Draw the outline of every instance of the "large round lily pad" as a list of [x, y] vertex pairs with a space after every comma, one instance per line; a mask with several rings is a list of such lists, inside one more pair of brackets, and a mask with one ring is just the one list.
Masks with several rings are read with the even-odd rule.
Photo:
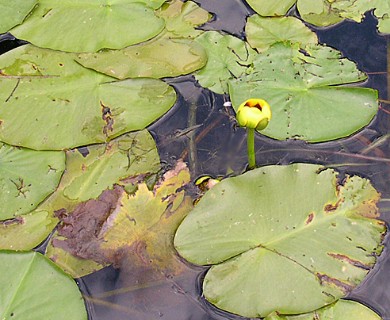
[[237, 177], [225, 179], [205, 194], [198, 204], [179, 227], [175, 237], [175, 245], [181, 256], [193, 263], [203, 265], [213, 265], [206, 275], [203, 286], [203, 295], [219, 308], [247, 317], [264, 317], [274, 312], [281, 314], [298, 314], [312, 311], [331, 303], [345, 295], [358, 285], [377, 260], [375, 256], [382, 251], [381, 241], [386, 228], [384, 223], [374, 218], [378, 215], [376, 204], [380, 196], [367, 180], [356, 176], [348, 177], [341, 183], [337, 181], [337, 175], [333, 170], [310, 164], [294, 164], [286, 166], [270, 166], [256, 169]]
[[8, 219], [31, 211], [56, 189], [65, 167], [65, 153], [56, 151], [37, 151], [13, 147], [0, 142], [0, 220]]
[[72, 52], [94, 52], [104, 48], [118, 49], [147, 40], [158, 34], [164, 27], [164, 20], [156, 16], [153, 9], [138, 1], [116, 0], [108, 2], [104, 0], [86, 1], [72, 0], [59, 1], [55, 0], [38, 0], [38, 4], [24, 22], [10, 31], [16, 37], [30, 42], [40, 47]]
[[22, 146], [40, 150], [52, 149], [57, 150], [66, 149], [89, 144], [105, 142], [126, 132], [143, 129], [170, 109], [177, 98], [174, 89], [160, 80], [142, 78], [119, 81], [83, 67], [74, 61], [75, 55], [26, 45], [15, 49], [0, 57], [0, 69], [2, 70], [0, 100], [0, 140], [13, 145]]
[[278, 43], [254, 59], [252, 72], [229, 82], [229, 92], [236, 112], [241, 103], [249, 98], [262, 98], [270, 104], [273, 116], [268, 127], [262, 133], [270, 137], [282, 140], [292, 138], [315, 142], [327, 141], [348, 136], [363, 128], [372, 120], [378, 110], [377, 91], [372, 89], [346, 85], [366, 80], [366, 75], [358, 70], [353, 62], [341, 57], [339, 52], [331, 48], [317, 45], [308, 46], [303, 50], [299, 48], [299, 44], [289, 45]]
[[66, 320], [70, 319], [75, 320], [86, 320], [88, 319], [84, 303], [80, 292], [75, 282], [70, 277], [65, 274], [48, 259], [43, 256], [39, 253], [33, 252], [18, 253], [12, 252], [0, 251], [0, 318], [6, 320]]
[[8, 30], [22, 22], [29, 12], [33, 9], [36, 4], [38, 0], [15, 0], [11, 1], [5, 0], [0, 0], [0, 12], [2, 13], [2, 17], [0, 23], [0, 33], [4, 33], [8, 31]]

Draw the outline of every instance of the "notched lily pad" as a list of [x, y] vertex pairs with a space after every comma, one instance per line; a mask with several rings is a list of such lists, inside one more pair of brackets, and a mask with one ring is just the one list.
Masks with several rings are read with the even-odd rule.
[[318, 45], [307, 46], [304, 50], [299, 48], [299, 44], [287, 45], [278, 42], [265, 52], [256, 56], [253, 62], [253, 71], [236, 79], [229, 81], [229, 92], [236, 112], [239, 105], [248, 98], [262, 98], [270, 104], [273, 116], [267, 128], [261, 132], [267, 136], [282, 140], [292, 138], [315, 142], [327, 141], [348, 136], [363, 128], [372, 120], [378, 109], [377, 90], [346, 85], [351, 83], [360, 82], [366, 79], [366, 75], [358, 70], [353, 62], [341, 57], [339, 52], [331, 48]]
[[39, 150], [62, 150], [89, 144], [106, 142], [124, 133], [143, 129], [170, 109], [175, 102], [176, 96], [174, 89], [160, 80], [142, 78], [119, 81], [83, 67], [74, 61], [75, 55], [35, 47], [30, 45], [14, 49], [0, 57], [0, 84], [2, 88], [0, 95], [0, 140], [14, 145], [27, 147]]
[[[164, 174], [163, 178], [150, 190], [142, 180], [137, 184], [135, 193], [128, 194], [125, 187], [117, 185], [111, 190], [106, 190], [95, 200], [91, 200], [81, 203], [71, 212], [59, 212], [61, 223], [58, 229], [58, 234], [52, 240], [47, 253], [53, 260], [73, 276], [78, 277], [86, 274], [99, 267], [110, 264], [117, 266], [123, 266], [134, 270], [139, 269], [149, 270], [147, 278], [155, 280], [165, 274], [174, 274], [180, 272], [183, 266], [176, 260], [172, 244], [173, 235], [178, 225], [192, 206], [190, 199], [184, 196], [184, 191], [180, 189], [190, 181], [189, 172], [184, 163], [179, 162], [176, 168]], [[133, 177], [131, 181], [135, 181], [139, 178]]]
[[198, 82], [204, 87], [221, 94], [228, 92], [227, 81], [230, 79], [239, 77], [246, 73], [251, 65], [253, 58], [256, 53], [247, 43], [237, 38], [230, 35], [223, 35], [215, 31], [209, 31], [196, 38], [196, 41], [204, 47], [207, 53], [208, 59], [206, 66], [196, 73], [195, 76]]
[[0, 254], [0, 318], [3, 319], [25, 320], [23, 319], [38, 320], [46, 319], [49, 320], [87, 320], [88, 318], [85, 306], [80, 292], [74, 280], [64, 273], [48, 259], [39, 253], [35, 252], [28, 252], [20, 253], [1, 251]]
[[330, 305], [310, 313], [292, 316], [288, 316], [278, 315], [274, 313], [266, 317], [264, 320], [329, 320], [327, 319], [336, 320], [354, 320], [358, 319], [371, 320], [381, 320], [382, 318], [377, 314], [364, 305], [354, 301], [348, 300], [338, 300], [338, 301]]
[[386, 229], [383, 222], [376, 219], [378, 212], [376, 204], [380, 196], [367, 180], [357, 176], [348, 177], [343, 181], [337, 181], [337, 174], [332, 170], [316, 165], [304, 164], [295, 164], [286, 166], [270, 166], [256, 169], [237, 177], [225, 179], [208, 191], [179, 227], [175, 237], [175, 246], [182, 257], [195, 264], [213, 265], [206, 275], [203, 285], [203, 293], [207, 300], [221, 309], [247, 317], [264, 317], [274, 312], [285, 315], [310, 312], [329, 304], [344, 296], [359, 284], [376, 262], [376, 256], [382, 252], [381, 242]]
[[25, 214], [33, 210], [49, 195], [56, 189], [65, 168], [65, 155], [63, 152], [51, 151], [35, 151], [27, 149], [14, 147], [0, 142], [0, 220], [5, 220], [14, 218], [17, 216]]
[[248, 18], [245, 30], [247, 36], [247, 40], [251, 47], [257, 49], [257, 51], [262, 52], [266, 50], [275, 43], [280, 42], [298, 42], [302, 48], [309, 44], [315, 44], [318, 42], [316, 34], [307, 27], [298, 19], [292, 16], [286, 17], [275, 17], [271, 18], [267, 17], [262, 17], [258, 15], [253, 15]]
[[153, 9], [138, 1], [118, 0], [109, 2], [102, 0], [90, 1], [68, 0], [64, 1], [48, 0], [38, 0], [38, 4], [22, 24], [10, 30], [15, 37], [28, 41], [36, 46], [70, 52], [95, 52], [103, 48], [120, 49], [150, 39], [163, 30], [164, 26], [164, 20], [156, 16]]

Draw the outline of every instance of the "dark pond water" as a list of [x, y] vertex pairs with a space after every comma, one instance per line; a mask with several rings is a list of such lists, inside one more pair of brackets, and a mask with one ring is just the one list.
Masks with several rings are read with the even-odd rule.
[[[370, 179], [382, 196], [380, 204], [382, 219], [390, 224], [390, 104], [385, 100], [390, 100], [387, 82], [387, 42], [390, 40], [376, 33], [376, 19], [368, 12], [363, 23], [345, 22], [331, 28], [316, 30], [320, 41], [339, 50], [347, 57], [356, 62], [361, 70], [369, 74], [369, 79], [364, 85], [378, 90], [382, 104], [377, 116], [370, 126], [352, 137], [333, 142], [309, 145], [299, 141], [280, 142], [258, 135], [256, 139], [257, 161], [259, 165], [276, 164], [286, 164], [296, 162], [309, 162], [322, 164], [336, 168], [343, 174], [357, 174]], [[166, 80], [177, 89], [179, 96], [176, 106], [165, 116], [149, 128], [157, 141], [162, 160], [168, 165], [172, 165], [178, 158], [184, 158], [188, 163], [194, 178], [201, 175], [224, 176], [229, 173], [239, 173], [246, 169], [246, 149], [245, 130], [235, 127], [232, 110], [224, 107], [224, 102], [228, 101], [228, 97], [217, 95], [200, 87], [191, 76]], [[115, 320], [119, 319], [144, 320], [162, 319], [179, 320], [244, 319], [219, 311], [208, 304], [201, 297], [201, 281], [205, 268], [191, 267], [180, 276], [175, 277], [167, 275], [157, 282], [142, 281], [145, 275], [130, 273], [124, 267], [120, 269], [107, 268], [78, 280], [86, 299], [91, 320]], [[377, 265], [362, 284], [348, 296], [365, 304], [377, 311], [385, 319], [390, 319], [390, 254], [388, 248], [389, 236], [385, 240], [385, 249]], [[214, 20], [203, 27], [208, 30], [220, 30], [240, 37], [244, 36], [243, 30], [246, 17], [253, 12], [239, 0], [199, 0], [198, 3], [207, 10], [215, 13]], [[1, 39], [0, 53], [7, 51], [22, 43], [7, 35]]]

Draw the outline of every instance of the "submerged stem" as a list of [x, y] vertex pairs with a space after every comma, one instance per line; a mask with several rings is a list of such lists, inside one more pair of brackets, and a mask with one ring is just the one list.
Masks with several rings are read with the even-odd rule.
[[248, 161], [248, 168], [250, 169], [254, 169], [256, 166], [256, 161], [254, 140], [255, 134], [255, 129], [249, 128], [247, 128], [247, 141]]

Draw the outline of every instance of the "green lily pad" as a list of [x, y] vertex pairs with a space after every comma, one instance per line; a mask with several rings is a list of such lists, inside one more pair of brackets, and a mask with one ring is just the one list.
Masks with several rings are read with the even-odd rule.
[[349, 300], [338, 300], [338, 301], [330, 305], [310, 313], [292, 316], [286, 316], [274, 314], [267, 316], [264, 320], [328, 320], [354, 320], [358, 319], [371, 320], [378, 320], [382, 319], [379, 315], [367, 307], [357, 302]]
[[89, 144], [105, 142], [126, 132], [143, 129], [169, 110], [176, 100], [175, 90], [162, 81], [153, 79], [130, 79], [122, 81], [114, 81], [115, 79], [85, 68], [74, 61], [75, 55], [35, 47], [30, 45], [14, 49], [0, 57], [0, 67], [2, 74], [0, 81], [2, 88], [0, 95], [0, 117], [1, 121], [0, 130], [0, 140], [13, 145], [23, 146], [39, 150], [61, 150]]
[[[62, 1], [50, 0], [38, 0], [38, 4], [24, 22], [9, 31], [17, 38], [29, 41], [36, 46], [70, 52], [94, 52], [104, 48], [118, 49], [150, 39], [162, 31], [164, 27], [164, 20], [156, 16], [153, 9], [142, 3], [134, 1], [122, 0], [110, 1], [109, 5], [105, 0], [88, 1], [70, 0]], [[154, 2], [155, 7], [163, 1]]]
[[232, 78], [236, 78], [241, 76], [246, 73], [252, 62], [253, 58], [256, 53], [247, 43], [237, 38], [230, 35], [223, 35], [215, 31], [208, 31], [196, 38], [196, 41], [204, 47], [207, 53], [208, 59], [206, 66], [195, 74], [196, 79], [202, 86], [220, 94], [226, 93], [228, 90], [227, 81]]
[[207, 22], [211, 18], [211, 14], [207, 11], [201, 8], [195, 3], [191, 1], [183, 2], [179, 0], [174, 0], [163, 5], [156, 13], [157, 15], [165, 20], [165, 27], [164, 34], [170, 38], [194, 38], [205, 32], [195, 28]]
[[348, 177], [341, 183], [337, 181], [337, 174], [332, 170], [309, 164], [294, 164], [286, 166], [269, 166], [253, 170], [240, 176], [223, 180], [205, 194], [179, 227], [175, 237], [175, 246], [181, 256], [194, 264], [213, 265], [206, 275], [203, 285], [203, 293], [207, 300], [221, 309], [247, 317], [264, 317], [274, 312], [287, 315], [310, 312], [329, 304], [348, 293], [359, 284], [376, 262], [376, 257], [382, 250], [381, 241], [386, 228], [384, 223], [375, 219], [378, 215], [376, 204], [380, 196], [367, 180], [356, 176]]
[[316, 34], [307, 27], [298, 19], [294, 17], [274, 17], [272, 18], [262, 17], [258, 15], [253, 15], [248, 18], [245, 30], [247, 36], [247, 40], [251, 47], [257, 49], [257, 51], [262, 52], [268, 49], [273, 44], [279, 42], [297, 42], [303, 47], [309, 44], [316, 44], [318, 41]]
[[27, 149], [23, 149], [0, 143], [0, 220], [6, 220], [29, 212], [36, 208], [43, 200], [55, 190], [58, 184], [65, 167], [65, 155], [63, 152], [49, 151], [35, 151]]
[[[184, 196], [184, 191], [179, 189], [189, 182], [190, 178], [189, 172], [183, 162], [179, 162], [176, 168], [164, 174], [163, 178], [150, 190], [142, 179], [136, 186], [136, 192], [128, 194], [125, 187], [116, 185], [113, 190], [106, 190], [95, 200], [91, 200], [81, 203], [72, 211], [60, 218], [64, 222], [59, 225], [58, 231], [52, 239], [47, 250], [47, 255], [73, 277], [80, 277], [99, 269], [106, 265], [113, 264], [118, 267], [125, 263], [127, 269], [132, 269], [131, 274], [139, 274], [135, 270], [143, 270], [147, 275], [142, 279], [156, 280], [168, 273], [172, 275], [179, 273], [183, 270], [183, 265], [176, 260], [172, 243], [174, 233], [181, 221], [192, 207], [192, 202], [190, 198]], [[126, 264], [127, 258], [131, 262]], [[138, 180], [135, 176], [132, 180]]]
[[236, 111], [241, 103], [249, 98], [260, 98], [265, 100], [270, 104], [272, 111], [272, 118], [267, 128], [261, 133], [273, 138], [282, 140], [292, 138], [315, 142], [327, 141], [348, 136], [358, 131], [368, 124], [376, 114], [378, 107], [376, 90], [345, 85], [366, 79], [366, 75], [358, 70], [353, 62], [341, 57], [339, 52], [331, 48], [317, 45], [309, 46], [304, 50], [300, 49], [298, 44], [288, 45], [278, 43], [265, 52], [257, 56], [253, 62], [253, 72], [229, 82], [229, 92], [232, 100], [233, 106]]
[[203, 67], [207, 61], [207, 57], [203, 47], [191, 40], [177, 39], [171, 39], [162, 37], [120, 50], [112, 50], [95, 53], [80, 54], [76, 60], [84, 66], [116, 78], [121, 79], [143, 77], [154, 78], [173, 77], [190, 73]]
[[326, 0], [298, 0], [297, 5], [300, 15], [305, 21], [318, 26], [328, 26], [339, 22], [345, 19], [349, 19], [361, 22], [364, 17], [365, 12], [374, 9], [374, 13], [379, 20], [378, 27], [379, 31], [386, 33], [390, 33], [390, 3], [387, 1], [376, 0], [372, 1], [360, 0], [355, 1], [349, 0], [336, 0], [332, 1]]
[[253, 9], [255, 11], [262, 16], [281, 16], [285, 15], [290, 8], [295, 4], [297, 0], [277, 0], [273, 1], [265, 0], [247, 0], [247, 2]]
[[35, 210], [28, 214], [14, 219], [0, 226], [0, 249], [27, 250], [35, 247], [46, 238], [58, 223], [58, 219], [55, 214], [59, 215], [64, 210], [70, 211], [80, 203], [99, 196], [105, 189], [112, 189], [115, 184], [123, 184], [126, 179], [133, 176], [152, 174], [160, 169], [160, 160], [154, 140], [146, 130], [141, 132], [130, 133], [117, 138], [104, 145], [93, 145], [88, 147], [83, 154], [78, 149], [66, 151], [66, 168], [59, 185], [55, 192]]
[[32, 320], [66, 320], [70, 319], [75, 320], [87, 320], [88, 318], [83, 299], [74, 280], [65, 274], [49, 260], [37, 252], [31, 252], [19, 253], [3, 251], [0, 254], [0, 294], [1, 298], [0, 309], [0, 318], [6, 320], [23, 320], [27, 319]]
[[0, 12], [2, 13], [2, 17], [0, 23], [0, 33], [4, 33], [13, 27], [23, 22], [24, 19], [33, 8], [36, 4], [38, 0], [15, 0], [11, 1], [5, 0], [0, 0]]

